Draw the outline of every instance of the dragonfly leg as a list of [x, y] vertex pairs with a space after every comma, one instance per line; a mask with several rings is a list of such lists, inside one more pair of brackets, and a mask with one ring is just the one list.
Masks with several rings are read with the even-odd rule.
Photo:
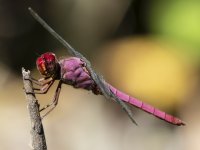
[[41, 117], [42, 119], [46, 116], [56, 107], [58, 103], [58, 99], [60, 94], [62, 82], [61, 80], [58, 85], [55, 93], [53, 99], [51, 103], [47, 105], [40, 109], [40, 112], [51, 106], [53, 106]]
[[25, 79], [25, 80], [29, 80], [36, 84], [43, 87], [37, 88], [33, 87], [33, 90], [37, 90], [37, 92], [33, 91], [35, 92], [25, 92], [28, 94], [43, 94], [47, 93], [47, 92], [51, 86], [54, 82], [55, 80], [51, 77], [47, 77], [49, 78], [42, 78], [38, 80], [33, 78], [29, 79]]
[[54, 82], [56, 80], [54, 80], [50, 81], [49, 83], [47, 83], [40, 88], [34, 88], [34, 90], [37, 90], [33, 92], [36, 94], [46, 94]]
[[49, 83], [54, 80], [52, 77], [47, 77], [49, 78], [41, 78], [37, 80], [38, 79], [31, 78], [30, 80], [35, 84], [41, 86], [43, 86]]

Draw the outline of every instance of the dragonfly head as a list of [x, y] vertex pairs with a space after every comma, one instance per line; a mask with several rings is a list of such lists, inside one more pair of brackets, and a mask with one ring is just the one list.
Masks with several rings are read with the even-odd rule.
[[36, 62], [37, 68], [40, 73], [46, 77], [49, 77], [56, 76], [58, 69], [59, 65], [56, 57], [54, 53], [50, 52], [48, 52], [41, 55], [41, 56], [37, 58]]

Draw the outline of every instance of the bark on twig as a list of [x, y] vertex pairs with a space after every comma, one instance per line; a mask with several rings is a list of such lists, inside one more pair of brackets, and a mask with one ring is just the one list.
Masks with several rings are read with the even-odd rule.
[[25, 71], [25, 70], [23, 67], [22, 70], [23, 80], [25, 93], [28, 105], [28, 109], [31, 123], [31, 127], [30, 131], [31, 135], [31, 148], [35, 150], [47, 150], [47, 148], [44, 131], [43, 128], [42, 121], [40, 115], [39, 109], [39, 105], [34, 93], [32, 83], [30, 79], [31, 79], [30, 71]]

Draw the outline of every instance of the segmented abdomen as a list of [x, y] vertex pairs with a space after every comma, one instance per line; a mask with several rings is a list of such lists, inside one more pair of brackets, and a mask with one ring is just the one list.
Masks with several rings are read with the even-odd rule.
[[128, 103], [136, 107], [140, 108], [140, 109], [149, 113], [169, 123], [180, 126], [181, 125], [185, 125], [185, 123], [178, 118], [177, 118], [162, 111], [152, 106], [141, 101], [126, 94], [118, 90], [112, 86], [108, 84], [108, 85], [110, 89], [117, 97], [123, 101]]

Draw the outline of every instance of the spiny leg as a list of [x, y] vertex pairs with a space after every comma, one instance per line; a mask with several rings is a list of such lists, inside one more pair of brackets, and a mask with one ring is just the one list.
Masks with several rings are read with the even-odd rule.
[[[32, 78], [27, 80], [31, 80], [34, 83], [42, 87], [39, 88], [34, 88], [34, 90], [38, 90], [33, 92], [36, 94], [46, 94], [50, 88], [53, 84], [55, 80], [54, 78], [50, 77], [46, 78], [44, 78], [38, 79], [39, 80]], [[60, 81], [56, 90], [52, 103], [51, 103], [47, 105], [41, 109], [40, 108], [40, 112], [44, 110], [52, 105], [54, 106], [48, 110], [41, 118], [43, 118], [48, 114], [54, 109], [58, 102], [58, 98], [60, 93], [61, 87], [62, 82]]]
[[41, 117], [42, 119], [46, 116], [55, 108], [58, 103], [58, 101], [61, 89], [62, 81], [59, 81], [59, 83], [56, 90], [53, 98], [52, 103], [51, 103], [47, 105], [41, 109], [40, 108], [40, 112], [51, 106], [53, 106]]
[[53, 84], [55, 80], [50, 81], [49, 83], [47, 83], [40, 88], [34, 88], [34, 90], [38, 90], [33, 92], [36, 94], [46, 94], [50, 88]]
[[54, 80], [52, 77], [49, 77], [45, 78], [41, 78], [37, 80], [38, 79], [31, 78], [30, 80], [37, 85], [42, 86], [43, 86], [49, 83]]
[[44, 78], [38, 79], [38, 80], [33, 78], [29, 79], [26, 80], [30, 80], [35, 84], [39, 86], [42, 86], [38, 88], [33, 87], [34, 90], [37, 90], [33, 92], [35, 93], [33, 94], [46, 94], [52, 85], [54, 83], [55, 79], [51, 77], [46, 77], [48, 78]]

